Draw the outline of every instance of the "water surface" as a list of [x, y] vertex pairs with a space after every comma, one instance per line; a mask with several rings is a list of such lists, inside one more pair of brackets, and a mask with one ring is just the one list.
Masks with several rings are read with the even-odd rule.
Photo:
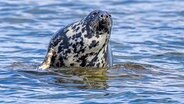
[[[14, 104], [36, 104], [43, 103], [41, 104], [84, 103], [117, 103], [140, 104], [184, 104], [184, 18], [184, 0], [112, 0], [95, 0], [97, 1], [90, 0], [86, 1], [82, 0], [73, 1], [69, 0], [62, 1], [52, 0], [43, 1], [33, 0], [6, 0], [4, 1], [0, 1], [0, 84], [0, 103], [5, 104], [11, 103]], [[81, 19], [94, 9], [100, 9], [105, 10], [111, 13], [113, 18], [113, 26], [111, 38], [111, 44], [113, 52], [113, 61], [116, 66], [108, 71], [100, 70], [91, 70], [87, 71], [76, 69], [67, 70], [69, 69], [56, 70], [56, 72], [36, 70], [36, 68], [42, 61], [45, 54], [48, 43], [54, 32], [66, 25]]]

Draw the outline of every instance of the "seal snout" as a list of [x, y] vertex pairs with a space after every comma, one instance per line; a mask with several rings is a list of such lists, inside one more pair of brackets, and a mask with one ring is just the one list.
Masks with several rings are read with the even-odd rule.
[[99, 15], [100, 19], [105, 21], [109, 19], [111, 16], [112, 15], [110, 15], [106, 12], [100, 12]]
[[107, 32], [109, 32], [111, 30], [112, 24], [112, 20], [111, 16], [108, 12], [100, 10], [95, 10], [93, 11], [84, 19], [88, 22], [86, 22], [88, 26], [90, 26], [93, 31], [102, 33]]
[[98, 27], [99, 25], [98, 29], [99, 31], [103, 30], [108, 31], [108, 30], [111, 25], [111, 15], [104, 11], [100, 11], [102, 12], [99, 12], [99, 23]]

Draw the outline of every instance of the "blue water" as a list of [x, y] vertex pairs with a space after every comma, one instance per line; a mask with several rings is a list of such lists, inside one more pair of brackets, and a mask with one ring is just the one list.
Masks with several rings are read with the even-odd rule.
[[[72, 1], [70, 0], [48, 0], [44, 1], [32, 0], [1, 0], [0, 3], [0, 104], [64, 104], [69, 103], [76, 104], [80, 103], [85, 104], [89, 103], [138, 104], [184, 104], [184, 0], [112, 0], [114, 1], [106, 0], [87, 0], [89, 1], [81, 0]], [[113, 52], [113, 61], [116, 66], [107, 71], [101, 71], [95, 70], [87, 72], [79, 70], [74, 70], [62, 69], [55, 72], [37, 70], [36, 67], [41, 63], [46, 52], [46, 49], [52, 34], [62, 27], [76, 21], [81, 19], [94, 9], [101, 9], [110, 12], [113, 18], [113, 27], [111, 37], [111, 44]]]

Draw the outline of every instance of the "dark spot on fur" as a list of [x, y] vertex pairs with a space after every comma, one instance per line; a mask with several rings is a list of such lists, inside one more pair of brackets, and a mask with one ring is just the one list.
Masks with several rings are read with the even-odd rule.
[[103, 62], [102, 67], [105, 67], [105, 63], [104, 64]]
[[72, 38], [73, 41], [75, 39], [75, 35], [73, 35]]
[[60, 63], [58, 61], [56, 65], [58, 67], [60, 67]]
[[107, 62], [108, 57], [107, 59], [108, 55], [107, 54], [109, 53], [105, 52], [103, 57], [104, 57]]
[[68, 39], [70, 40], [71, 39], [71, 35]]
[[59, 56], [60, 66], [64, 66], [63, 57], [61, 55]]
[[63, 55], [63, 59], [66, 60], [68, 60], [68, 53], [67, 53]]
[[76, 62], [80, 62], [79, 58]]
[[85, 27], [85, 23], [84, 24], [83, 22], [82, 27]]
[[96, 36], [98, 39], [100, 35], [97, 33]]
[[74, 63], [71, 63], [70, 66], [74, 66]]
[[96, 63], [98, 58], [96, 55], [87, 66], [89, 66], [90, 67], [95, 65], [95, 61]]
[[83, 40], [82, 37], [80, 43], [81, 47], [84, 46]]
[[80, 28], [81, 27], [77, 27], [76, 31], [78, 31]]
[[69, 49], [65, 52], [67, 53], [71, 53], [71, 49]]
[[72, 47], [73, 49], [76, 48], [76, 44], [73, 44]]
[[54, 64], [56, 57], [54, 54], [51, 59], [51, 66], [54, 66]]
[[77, 54], [75, 55], [74, 56], [74, 57], [78, 57], [78, 54]]
[[82, 33], [84, 33], [86, 29], [84, 26], [82, 29]]
[[81, 52], [84, 53], [85, 51], [85, 49], [81, 49]]
[[99, 44], [99, 40], [98, 42], [95, 40], [93, 40], [89, 46], [89, 50], [90, 49], [97, 46]]
[[87, 34], [86, 34], [83, 36], [89, 39], [93, 37], [91, 36], [94, 36], [94, 32], [91, 28], [90, 30], [90, 26], [89, 23], [87, 27], [86, 25], [86, 28]]
[[96, 62], [98, 58], [96, 55], [92, 60], [92, 61]]
[[77, 53], [77, 49], [76, 44], [73, 44], [72, 46], [74, 50], [72, 50], [76, 53]]
[[89, 39], [93, 37], [92, 36], [91, 34], [85, 34], [84, 37]]
[[58, 48], [58, 52], [56, 53], [60, 53], [63, 49], [62, 45], [61, 44]]
[[89, 53], [89, 55], [94, 55], [94, 52], [90, 52], [92, 53]]
[[81, 32], [76, 34], [76, 38], [82, 37], [81, 36]]
[[72, 36], [72, 40], [76, 39], [76, 40], [81, 37], [82, 34], [80, 33], [82, 32], [78, 33]]
[[100, 65], [100, 63], [97, 63], [96, 66], [99, 67]]
[[86, 59], [88, 56], [88, 54], [85, 55], [80, 57], [79, 60], [81, 60], [81, 62], [80, 66], [82, 67], [86, 66], [86, 62], [87, 64]]
[[77, 25], [73, 25], [75, 26], [72, 26], [72, 28], [74, 31]]

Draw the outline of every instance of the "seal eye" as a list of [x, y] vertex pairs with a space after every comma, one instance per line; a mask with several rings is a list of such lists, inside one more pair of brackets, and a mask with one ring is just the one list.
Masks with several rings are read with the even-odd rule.
[[94, 11], [93, 16], [95, 16], [99, 13], [95, 12]]

